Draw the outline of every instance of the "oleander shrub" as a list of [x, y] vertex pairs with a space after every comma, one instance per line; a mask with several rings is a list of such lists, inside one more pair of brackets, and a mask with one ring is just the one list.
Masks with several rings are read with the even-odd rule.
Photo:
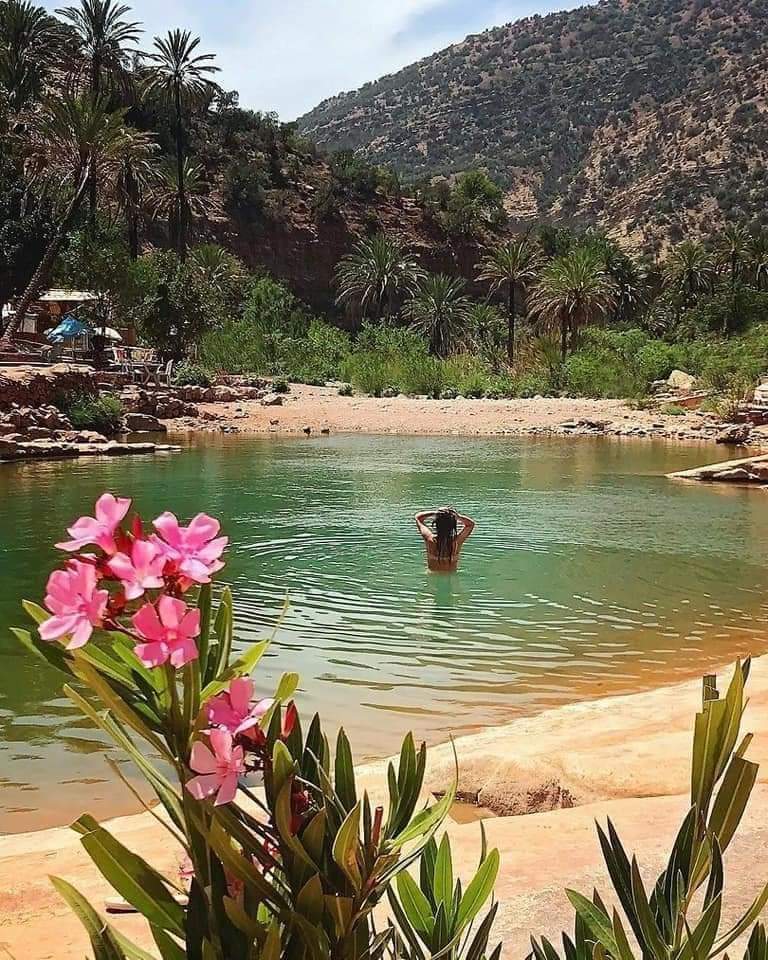
[[178, 386], [191, 386], [210, 387], [213, 381], [211, 373], [205, 366], [190, 361], [186, 361], [176, 368], [173, 377], [174, 384]]
[[[44, 607], [23, 603], [34, 627], [12, 631], [26, 651], [65, 674], [64, 694], [133, 762], [159, 800], [169, 841], [185, 856], [186, 895], [180, 899], [178, 880], [163, 875], [86, 813], [72, 825], [93, 862], [115, 891], [146, 919], [161, 959], [204, 958], [208, 960], [381, 960], [385, 957], [419, 958], [449, 953], [458, 960], [496, 960], [500, 947], [488, 948], [496, 905], [476, 924], [493, 891], [500, 857], [483, 842], [475, 875], [454, 881], [450, 843], [433, 839], [455, 799], [455, 783], [438, 801], [421, 802], [427, 749], [406, 735], [398, 759], [387, 765], [387, 802], [375, 803], [357, 785], [351, 746], [342, 728], [332, 744], [319, 716], [302, 719], [293, 698], [300, 677], [284, 673], [271, 695], [251, 677], [268, 647], [268, 639], [236, 651], [232, 593], [212, 583], [223, 567], [228, 542], [215, 519], [200, 513], [185, 526], [166, 511], [147, 528], [138, 517], [127, 520], [132, 501], [104, 493], [91, 517], [82, 517], [69, 527], [62, 566], [49, 576]], [[85, 924], [96, 960], [139, 960], [149, 956], [97, 915], [96, 911], [68, 881], [54, 877], [52, 883]], [[374, 910], [388, 899], [394, 916], [381, 923]], [[420, 889], [406, 872], [421, 868]]]

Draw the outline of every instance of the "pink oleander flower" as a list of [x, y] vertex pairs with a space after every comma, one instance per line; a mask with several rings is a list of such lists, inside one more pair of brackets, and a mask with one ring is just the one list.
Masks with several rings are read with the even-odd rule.
[[209, 584], [212, 575], [222, 569], [224, 565], [220, 558], [229, 541], [227, 537], [218, 537], [220, 525], [218, 521], [204, 514], [196, 515], [187, 527], [180, 526], [177, 518], [171, 513], [165, 512], [152, 523], [162, 539], [155, 537], [153, 539], [165, 553], [167, 558], [174, 564], [178, 573], [192, 583], [201, 584]]
[[252, 703], [255, 685], [250, 678], [236, 678], [230, 682], [228, 690], [208, 700], [205, 706], [210, 723], [226, 730], [234, 736], [250, 731], [259, 724], [260, 720], [274, 703], [274, 699], [264, 699]]
[[233, 745], [232, 735], [226, 730], [215, 729], [209, 732], [209, 740], [211, 749], [199, 740], [193, 744], [190, 762], [191, 769], [199, 775], [188, 782], [185, 787], [195, 799], [202, 800], [216, 793], [215, 806], [226, 804], [232, 801], [236, 795], [239, 776], [246, 772], [243, 747]]
[[163, 572], [167, 557], [156, 543], [144, 540], [135, 540], [131, 548], [131, 556], [121, 552], [114, 555], [107, 565], [108, 570], [120, 580], [127, 600], [134, 600], [143, 595], [146, 590], [164, 587]]
[[95, 507], [95, 517], [80, 517], [67, 531], [73, 539], [56, 545], [60, 549], [69, 552], [74, 552], [88, 545], [95, 544], [109, 555], [115, 554], [118, 549], [115, 539], [115, 532], [125, 517], [131, 505], [131, 499], [113, 497], [111, 493], [105, 493], [97, 501]]
[[148, 642], [136, 644], [135, 652], [141, 662], [148, 667], [157, 667], [169, 661], [173, 667], [179, 668], [198, 657], [198, 650], [194, 638], [198, 636], [200, 631], [200, 610], [191, 609], [181, 600], [163, 594], [155, 605], [146, 603], [132, 618], [133, 625], [140, 637]]
[[107, 610], [109, 592], [97, 589], [98, 573], [92, 564], [71, 560], [65, 569], [52, 572], [48, 580], [44, 603], [53, 616], [38, 627], [42, 640], [51, 641], [71, 636], [67, 649], [74, 649], [84, 646], [90, 638], [95, 627], [101, 627]]

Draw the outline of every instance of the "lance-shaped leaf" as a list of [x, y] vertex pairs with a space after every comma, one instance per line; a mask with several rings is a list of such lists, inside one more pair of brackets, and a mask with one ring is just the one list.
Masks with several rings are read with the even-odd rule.
[[457, 918], [457, 929], [462, 930], [473, 921], [492, 892], [496, 881], [500, 863], [500, 858], [498, 850], [494, 849], [489, 854], [467, 887], [459, 906]]
[[435, 922], [430, 904], [418, 885], [408, 872], [404, 871], [398, 874], [396, 881], [397, 892], [400, 903], [407, 919], [414, 930], [426, 945], [431, 949]]
[[178, 936], [184, 936], [184, 909], [169, 891], [164, 878], [140, 857], [131, 851], [88, 815], [83, 815], [71, 825], [81, 836], [81, 843], [101, 873], [119, 894], [153, 924]]
[[343, 872], [355, 890], [359, 892], [362, 888], [362, 878], [359, 863], [361, 851], [359, 836], [360, 818], [360, 803], [358, 802], [348, 814], [340, 827], [333, 844], [333, 859]]
[[103, 921], [87, 900], [71, 885], [62, 879], [52, 876], [51, 881], [57, 891], [67, 903], [80, 920], [87, 932], [94, 952], [94, 960], [126, 960], [126, 954], [120, 946], [111, 927]]

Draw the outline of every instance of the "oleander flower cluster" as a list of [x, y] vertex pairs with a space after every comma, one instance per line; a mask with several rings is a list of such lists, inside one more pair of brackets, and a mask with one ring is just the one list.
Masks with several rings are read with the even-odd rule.
[[80, 517], [68, 530], [70, 539], [56, 546], [69, 555], [63, 569], [55, 570], [49, 577], [44, 604], [52, 616], [38, 627], [42, 640], [63, 642], [70, 651], [88, 643], [96, 629], [119, 630], [134, 638], [136, 656], [145, 667], [154, 668], [168, 663], [177, 670], [198, 657], [197, 638], [200, 631], [200, 611], [186, 602], [185, 595], [193, 588], [211, 582], [211, 577], [225, 566], [221, 559], [229, 538], [220, 535], [220, 522], [204, 514], [197, 514], [186, 527], [171, 512], [162, 513], [147, 530], [139, 517], [125, 524], [132, 500], [106, 493], [97, 500], [93, 516]]
[[[49, 575], [44, 603], [50, 616], [38, 626], [42, 640], [61, 643], [69, 650], [77, 650], [93, 639], [96, 630], [117, 631], [133, 640], [135, 656], [145, 668], [170, 670], [173, 674], [199, 658], [198, 640], [201, 629], [201, 612], [194, 596], [197, 588], [211, 583], [213, 576], [225, 567], [222, 558], [229, 541], [220, 534], [220, 521], [200, 513], [184, 527], [170, 511], [160, 515], [147, 528], [138, 515], [127, 521], [133, 501], [106, 492], [96, 502], [93, 516], [80, 517], [68, 530], [69, 539], [55, 545], [67, 555], [64, 565]], [[188, 767], [194, 775], [184, 786], [198, 800], [214, 799], [214, 805], [229, 804], [235, 797], [243, 775], [264, 769], [271, 761], [262, 723], [276, 704], [272, 698], [255, 698], [255, 685], [249, 677], [235, 677], [222, 692], [202, 702], [200, 737], [192, 743]], [[293, 829], [298, 830], [311, 804], [307, 792], [297, 787], [290, 798]], [[280, 737], [288, 739], [298, 719], [294, 703], [289, 704], [281, 721]]]

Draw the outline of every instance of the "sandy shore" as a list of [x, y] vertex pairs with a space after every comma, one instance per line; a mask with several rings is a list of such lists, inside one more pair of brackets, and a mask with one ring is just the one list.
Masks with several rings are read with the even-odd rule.
[[[308, 429], [312, 432], [432, 435], [492, 436], [603, 435], [617, 437], [646, 437], [712, 443], [723, 425], [714, 415], [692, 411], [677, 416], [655, 410], [633, 410], [622, 400], [596, 400], [565, 398], [541, 398], [510, 400], [481, 400], [459, 399], [447, 401], [403, 397], [377, 398], [361, 396], [341, 397], [334, 388], [292, 385], [281, 406], [262, 406], [261, 401], [244, 401], [237, 403], [203, 403], [199, 405], [202, 415], [214, 419], [194, 425], [212, 429], [263, 434], [300, 434]], [[754, 432], [754, 442], [768, 444], [768, 427]], [[187, 419], [168, 423], [172, 429], [189, 428], [192, 424]]]
[[[700, 680], [643, 693], [565, 706], [457, 741], [461, 790], [502, 814], [542, 810], [525, 816], [497, 816], [485, 821], [490, 843], [500, 848], [503, 864], [496, 892], [501, 905], [496, 933], [504, 942], [506, 958], [525, 955], [531, 931], [556, 937], [573, 922], [562, 888], [569, 886], [589, 893], [595, 884], [607, 891], [607, 881], [594, 832], [594, 819], [612, 818], [630, 851], [637, 848], [645, 878], [660, 870], [686, 808], [693, 717], [700, 704]], [[10, 956], [34, 960], [76, 960], [88, 952], [86, 935], [49, 885], [48, 874], [63, 875], [100, 906], [109, 891], [82, 850], [76, 835], [64, 828], [5, 837], [0, 848], [0, 944]], [[755, 865], [755, 850], [766, 849], [768, 832], [768, 657], [754, 662], [744, 728], [756, 734], [749, 756], [763, 764], [745, 820], [726, 857], [727, 899], [723, 922], [728, 923], [749, 903], [766, 877]], [[160, 825], [146, 813], [113, 821], [110, 828], [133, 848], [170, 873], [177, 871], [178, 855]], [[478, 824], [451, 822], [458, 872], [475, 869], [479, 840]], [[445, 746], [431, 750], [427, 779], [429, 789], [439, 789], [450, 775], [451, 751]], [[384, 792], [383, 763], [360, 768], [360, 778], [375, 797]], [[151, 943], [139, 917], [115, 917], [114, 924], [145, 946]], [[559, 802], [569, 808], [546, 810]]]

